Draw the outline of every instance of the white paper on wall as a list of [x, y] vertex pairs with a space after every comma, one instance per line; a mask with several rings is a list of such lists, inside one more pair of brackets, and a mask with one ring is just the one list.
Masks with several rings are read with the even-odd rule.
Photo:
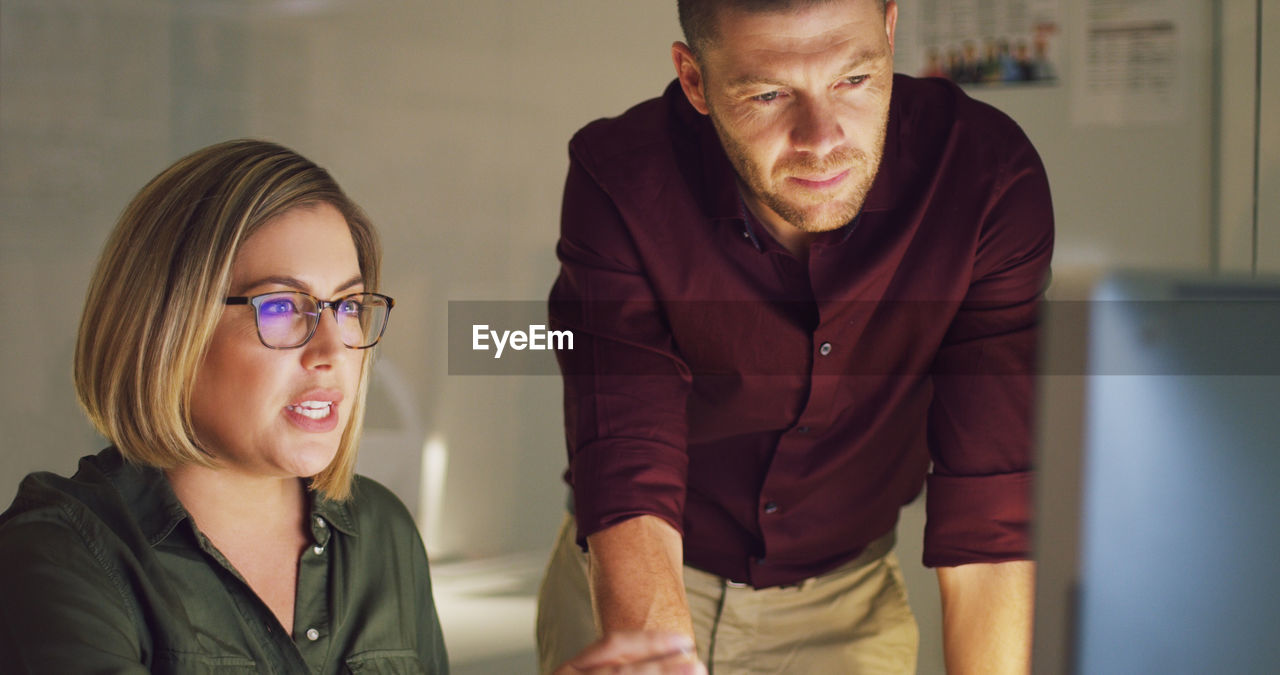
[[1077, 74], [1072, 83], [1072, 123], [1114, 126], [1174, 122], [1182, 120], [1186, 113], [1185, 48], [1186, 29], [1174, 0], [1088, 0], [1076, 6], [1079, 38], [1072, 41], [1071, 54], [1072, 72]]

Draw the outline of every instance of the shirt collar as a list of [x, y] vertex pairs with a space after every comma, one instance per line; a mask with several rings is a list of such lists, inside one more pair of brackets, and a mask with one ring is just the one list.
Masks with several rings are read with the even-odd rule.
[[168, 479], [159, 468], [126, 461], [117, 448], [112, 447], [102, 452], [97, 458], [119, 494], [123, 502], [148, 544], [154, 547], [169, 536], [182, 521], [189, 519], [189, 515], [176, 496]]
[[[764, 231], [764, 226], [747, 207], [744, 198], [739, 197], [740, 218], [744, 223], [744, 231], [747, 237], [755, 247], [757, 251], [763, 252], [768, 246], [757, 232]], [[857, 227], [863, 212], [858, 212], [853, 219], [836, 230], [822, 233], [814, 240], [813, 245], [821, 247], [843, 244], [851, 235]], [[773, 239], [767, 234], [763, 234], [766, 238]], [[774, 246], [781, 246], [775, 243]]]
[[[167, 538], [182, 521], [191, 519], [189, 514], [178, 499], [163, 471], [154, 467], [132, 463], [124, 460], [118, 449], [111, 447], [99, 454], [99, 458], [126, 506], [148, 544], [154, 547]], [[323, 518], [326, 523], [346, 535], [354, 536], [358, 533], [350, 502], [334, 502], [308, 489], [310, 524], [314, 529], [318, 518]]]
[[327, 523], [347, 536], [358, 536], [358, 530], [352, 509], [351, 500], [340, 502], [330, 500], [309, 489], [308, 494], [311, 500], [311, 520], [314, 525], [317, 518], [323, 518]]

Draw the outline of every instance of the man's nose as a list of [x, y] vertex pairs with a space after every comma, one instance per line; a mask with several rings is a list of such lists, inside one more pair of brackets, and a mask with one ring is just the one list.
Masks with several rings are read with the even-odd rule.
[[796, 150], [811, 152], [822, 157], [845, 141], [845, 137], [841, 122], [838, 118], [833, 103], [822, 96], [802, 98], [793, 109], [795, 116], [791, 132], [791, 143]]

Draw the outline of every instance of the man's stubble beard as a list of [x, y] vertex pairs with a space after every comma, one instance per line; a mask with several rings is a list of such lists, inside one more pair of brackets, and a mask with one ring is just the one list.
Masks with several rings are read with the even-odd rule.
[[[807, 153], [785, 159], [773, 168], [773, 186], [786, 185], [787, 176], [824, 175], [847, 168], [851, 171], [844, 181], [854, 181], [852, 191], [836, 197], [800, 194], [798, 199], [789, 199], [775, 190], [770, 190], [764, 168], [752, 160], [744, 144], [725, 131], [708, 99], [709, 115], [724, 149], [740, 181], [754, 198], [763, 203], [791, 225], [804, 232], [817, 233], [838, 229], [853, 219], [860, 211], [877, 173], [882, 158], [886, 135], [888, 111], [887, 106], [878, 125], [878, 134], [871, 153], [847, 147], [838, 148], [821, 159]], [[836, 201], [837, 207], [814, 214], [807, 213], [803, 207]]]

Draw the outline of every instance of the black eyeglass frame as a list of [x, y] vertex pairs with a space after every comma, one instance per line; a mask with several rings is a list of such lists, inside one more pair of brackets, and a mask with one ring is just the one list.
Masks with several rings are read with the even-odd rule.
[[[297, 349], [304, 346], [313, 338], [326, 309], [332, 309], [336, 320], [340, 320], [337, 314], [337, 308], [342, 302], [357, 296], [376, 296], [386, 302], [387, 310], [378, 334], [369, 345], [353, 347], [343, 342], [344, 348], [364, 350], [374, 347], [379, 343], [389, 322], [389, 315], [395, 303], [392, 297], [380, 293], [368, 292], [356, 292], [331, 300], [322, 300], [308, 293], [300, 291], [274, 291], [253, 296], [229, 296], [224, 299], [224, 305], [251, 305], [254, 309], [255, 330], [262, 345], [270, 349], [281, 350]], [[298, 344], [287, 347], [279, 347], [268, 344], [263, 337], [259, 323], [260, 304], [266, 297], [281, 295], [286, 293], [304, 296], [312, 299], [318, 307], [316, 314], [317, 318], [307, 335]]]

